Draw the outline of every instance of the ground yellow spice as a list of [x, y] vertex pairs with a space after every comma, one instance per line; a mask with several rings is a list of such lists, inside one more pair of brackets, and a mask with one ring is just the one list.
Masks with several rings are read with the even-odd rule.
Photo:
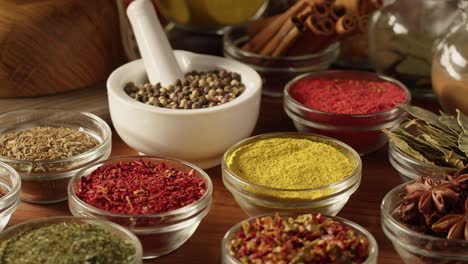
[[[227, 159], [227, 163], [230, 169], [240, 177], [252, 183], [268, 187], [286, 189], [300, 189], [315, 188], [329, 185], [338, 182], [351, 174], [354, 168], [352, 162], [342, 153], [334, 147], [324, 143], [318, 142], [303, 138], [289, 138], [279, 137], [260, 140], [241, 147], [234, 151]], [[295, 197], [298, 198], [307, 198], [305, 197]]]

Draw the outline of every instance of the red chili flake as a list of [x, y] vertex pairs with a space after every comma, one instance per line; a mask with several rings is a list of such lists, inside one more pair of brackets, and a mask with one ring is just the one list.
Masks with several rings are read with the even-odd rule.
[[330, 218], [326, 218], [321, 215], [304, 214], [300, 215], [295, 218], [283, 218], [277, 215], [274, 218], [269, 216], [257, 218], [250, 223], [246, 222], [242, 222], [242, 226], [233, 236], [228, 245], [230, 254], [242, 263], [362, 263], [368, 258], [369, 250], [369, 243], [366, 237], [357, 233], [349, 226], [344, 226], [341, 223]]
[[387, 111], [397, 106], [405, 101], [406, 97], [406, 93], [397, 85], [393, 83], [384, 81], [351, 80], [345, 79], [336, 79], [332, 80], [324, 79], [304, 79], [296, 82], [290, 90], [291, 96], [297, 101], [309, 108], [329, 113], [348, 114], [366, 114], [377, 113]]
[[75, 189], [77, 196], [85, 202], [93, 206], [113, 213], [138, 214], [148, 214], [161, 213], [177, 209], [198, 201], [205, 194], [207, 187], [206, 180], [198, 176], [195, 170], [193, 169], [187, 173], [168, 166], [164, 163], [155, 163], [138, 160], [101, 166], [85, 177], [81, 177], [76, 183]]

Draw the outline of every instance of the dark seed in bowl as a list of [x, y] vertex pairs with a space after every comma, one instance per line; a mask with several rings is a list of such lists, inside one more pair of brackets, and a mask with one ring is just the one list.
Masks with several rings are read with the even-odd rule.
[[167, 87], [162, 87], [160, 83], [153, 85], [149, 83], [143, 84], [135, 84], [132, 82], [127, 83], [124, 89], [125, 93], [134, 99], [145, 104], [159, 107], [175, 109], [195, 109], [212, 107], [232, 101], [241, 95], [244, 91], [245, 87], [241, 80], [240, 74], [233, 72], [229, 72], [225, 70], [212, 70], [214, 71], [202, 72], [193, 71], [186, 74], [183, 80], [178, 79], [174, 84]]

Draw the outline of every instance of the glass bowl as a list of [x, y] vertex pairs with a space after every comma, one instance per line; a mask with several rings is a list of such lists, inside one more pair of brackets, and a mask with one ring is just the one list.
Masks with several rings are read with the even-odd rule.
[[320, 52], [299, 56], [278, 56], [280, 57], [265, 56], [241, 50], [240, 46], [245, 43], [248, 39], [246, 31], [246, 26], [238, 26], [227, 29], [224, 34], [223, 41], [223, 51], [225, 57], [239, 61], [248, 65], [258, 72], [262, 78], [263, 82], [263, 94], [275, 97], [281, 97], [283, 93], [283, 88], [288, 81], [299, 75], [310, 72], [328, 69], [338, 56], [339, 52], [339, 43], [335, 42]]
[[21, 190], [21, 181], [20, 177], [16, 171], [10, 166], [0, 161], [0, 195], [1, 193], [0, 202], [0, 232], [4, 229], [8, 222], [11, 216], [16, 209], [19, 204], [20, 200]]
[[136, 236], [123, 227], [113, 223], [106, 221], [94, 219], [81, 218], [77, 217], [67, 216], [60, 216], [58, 217], [49, 217], [39, 218], [27, 221], [13, 226], [8, 228], [0, 234], [0, 243], [7, 239], [11, 238], [19, 233], [33, 229], [39, 227], [62, 223], [66, 223], [89, 224], [98, 226], [106, 230], [112, 234], [124, 240], [129, 242], [135, 248], [135, 252], [132, 264], [137, 264], [142, 263], [142, 247]]
[[420, 176], [431, 177], [437, 179], [442, 179], [445, 175], [453, 173], [457, 170], [456, 168], [446, 167], [429, 164], [419, 161], [407, 155], [395, 147], [393, 143], [390, 140], [388, 149], [389, 155], [389, 160], [391, 164], [399, 174], [403, 182], [409, 182], [407, 181], [417, 180]]
[[[351, 226], [357, 234], [363, 235], [368, 239], [369, 243], [369, 255], [367, 259], [363, 264], [376, 264], [378, 255], [378, 245], [375, 239], [372, 234], [363, 227], [355, 223], [343, 218], [334, 216], [328, 216], [324, 215], [324, 217], [333, 219], [333, 220], [341, 222], [344, 225]], [[228, 245], [229, 241], [242, 226], [242, 222], [247, 222], [251, 223], [255, 221], [259, 217], [269, 216], [274, 217], [276, 213], [271, 213], [252, 217], [242, 221], [233, 226], [224, 236], [221, 246], [222, 264], [240, 264], [241, 262], [237, 260], [237, 259], [230, 255]], [[284, 214], [280, 214], [280, 216], [296, 216], [302, 213], [286, 213]]]
[[81, 130], [85, 132], [97, 139], [99, 143], [97, 147], [81, 154], [64, 159], [54, 160], [45, 160], [31, 161], [12, 159], [4, 156], [0, 156], [0, 162], [6, 163], [15, 169], [21, 177], [22, 184], [21, 185], [22, 189], [21, 200], [29, 202], [43, 204], [59, 202], [67, 199], [67, 186], [70, 179], [77, 171], [86, 166], [95, 162], [108, 158], [111, 151], [111, 130], [104, 120], [90, 113], [51, 109], [33, 109], [14, 111], [0, 115], [0, 134], [17, 131], [39, 126], [64, 127]]
[[[248, 138], [239, 142], [226, 151], [222, 161], [222, 172], [223, 182], [225, 186], [232, 194], [237, 203], [244, 211], [247, 215], [252, 216], [265, 213], [276, 212], [289, 212], [294, 211], [322, 213], [328, 215], [335, 215], [341, 210], [348, 200], [351, 195], [356, 191], [360, 184], [362, 165], [359, 155], [351, 148], [338, 140], [318, 135], [289, 132], [291, 133], [273, 133], [260, 135]], [[333, 184], [324, 187], [304, 189], [285, 189], [273, 188], [254, 184], [238, 176], [231, 170], [227, 164], [228, 157], [238, 148], [259, 140], [278, 137], [293, 138], [303, 138], [325, 143], [336, 148], [351, 161], [354, 166], [353, 172], [342, 180]], [[285, 197], [299, 197], [303, 195], [316, 198], [312, 199], [302, 198], [283, 198]], [[278, 194], [284, 197], [279, 197]]]
[[184, 29], [195, 32], [205, 34], [210, 33], [221, 34], [226, 27], [232, 25], [242, 24], [250, 20], [257, 18], [263, 14], [268, 5], [269, 0], [248, 0], [226, 1], [185, 1], [163, 0], [158, 0], [157, 3], [158, 10], [171, 22]]
[[423, 234], [415, 231], [402, 224], [391, 215], [395, 208], [402, 200], [401, 193], [405, 188], [408, 183], [404, 183], [392, 189], [392, 190], [385, 195], [381, 207], [381, 222], [382, 228], [386, 236], [392, 243], [396, 251], [405, 263], [445, 263], [468, 263], [468, 240], [451, 240]]
[[392, 109], [384, 112], [369, 114], [343, 114], [329, 113], [309, 108], [305, 106], [290, 96], [290, 90], [294, 83], [300, 80], [307, 79], [347, 79], [371, 81], [385, 81], [393, 83], [399, 86], [406, 94], [406, 99], [402, 104], [409, 104], [411, 100], [411, 96], [407, 88], [401, 83], [391, 78], [363, 71], [332, 70], [301, 75], [290, 81], [286, 86], [284, 90], [284, 109], [286, 113], [292, 120], [296, 128], [300, 132], [322, 134], [342, 141], [349, 145], [361, 155], [364, 155], [375, 151], [382, 147], [388, 141], [387, 137], [381, 130], [385, 128], [390, 129], [398, 126], [407, 116], [406, 111], [398, 107]]
[[[143, 259], [155, 258], [169, 253], [180, 247], [183, 244], [193, 235], [201, 221], [208, 213], [210, 209], [212, 200], [212, 183], [208, 175], [202, 170], [194, 165], [180, 160], [147, 156], [125, 156], [102, 161], [89, 166], [77, 172], [70, 182], [68, 187], [69, 197], [69, 207], [72, 214], [76, 216], [102, 219], [117, 223], [127, 228], [137, 236], [143, 245]], [[106, 211], [89, 205], [78, 197], [75, 192], [75, 184], [81, 177], [85, 177], [100, 166], [114, 164], [121, 162], [131, 161], [133, 160], [139, 160], [151, 162], [162, 162], [169, 166], [188, 173], [192, 168], [197, 174], [197, 175], [207, 181], [207, 189], [205, 193], [198, 201], [175, 210], [162, 213], [136, 215], [115, 213]]]

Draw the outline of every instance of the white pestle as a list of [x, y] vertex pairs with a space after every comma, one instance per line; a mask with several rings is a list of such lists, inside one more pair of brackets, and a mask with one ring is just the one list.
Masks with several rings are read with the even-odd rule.
[[127, 15], [130, 21], [139, 49], [150, 83], [155, 84], [159, 82], [164, 86], [172, 85], [178, 79], [182, 79], [184, 75], [175, 57], [172, 49], [164, 31], [159, 21], [154, 7], [151, 0], [135, 0], [127, 7]]

